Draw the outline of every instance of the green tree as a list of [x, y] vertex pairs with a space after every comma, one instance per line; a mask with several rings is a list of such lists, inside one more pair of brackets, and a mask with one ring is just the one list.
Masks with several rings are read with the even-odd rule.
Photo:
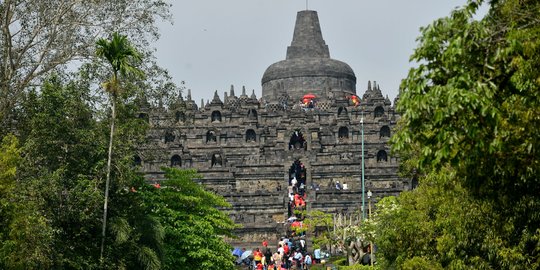
[[377, 222], [376, 231], [376, 242], [379, 249], [379, 261], [383, 269], [393, 268], [414, 269], [419, 263], [424, 262], [434, 269], [439, 268], [463, 269], [466, 265], [476, 269], [489, 269], [489, 262], [488, 257], [483, 257], [484, 254], [496, 248], [501, 249], [505, 247], [500, 244], [497, 216], [492, 207], [487, 203], [474, 199], [467, 190], [454, 181], [455, 173], [445, 168], [442, 172], [433, 173], [422, 178], [422, 183], [415, 191], [401, 193], [399, 197], [387, 197], [378, 202], [375, 218]]
[[[481, 269], [498, 268], [535, 269], [540, 267], [540, 216], [536, 214], [540, 211], [540, 198], [538, 146], [540, 137], [540, 42], [538, 38], [540, 31], [540, 3], [536, 1], [503, 0], [489, 2], [490, 10], [482, 20], [474, 20], [473, 15], [483, 1], [470, 0], [466, 6], [456, 10], [448, 17], [439, 19], [423, 29], [418, 46], [411, 58], [420, 64], [412, 69], [402, 84], [398, 109], [402, 114], [400, 128], [392, 139], [393, 148], [408, 159], [406, 167], [413, 169], [420, 179], [420, 189], [400, 195], [394, 215], [386, 215], [382, 221], [393, 225], [394, 231], [387, 228], [380, 232], [381, 252], [389, 262], [399, 268], [421, 262], [432, 262], [445, 268], [462, 269], [470, 266]], [[415, 239], [410, 232], [419, 232], [421, 236]]]
[[101, 198], [100, 192], [96, 192], [97, 182], [92, 180], [96, 170], [95, 165], [100, 159], [99, 140], [96, 136], [96, 122], [92, 118], [92, 113], [83, 90], [72, 84], [65, 87], [56, 76], [43, 84], [41, 94], [32, 93], [24, 105], [26, 114], [23, 118], [26, 129], [20, 131], [22, 160], [17, 175], [11, 198], [15, 210], [12, 219], [7, 224], [9, 231], [7, 241], [3, 243], [7, 268], [16, 268], [33, 269], [79, 265], [88, 268], [97, 257], [92, 258], [92, 252], [96, 254], [97, 246], [92, 244], [95, 237], [93, 228], [98, 225], [95, 221], [100, 219], [95, 210]]
[[224, 241], [223, 237], [232, 237], [232, 233], [236, 226], [224, 210], [230, 206], [224, 198], [213, 193], [205, 190], [203, 186], [193, 181], [201, 177], [193, 170], [182, 170], [165, 168], [165, 179], [159, 188], [152, 186], [142, 186], [141, 190], [145, 197], [144, 201], [165, 228], [164, 249], [165, 255], [163, 269], [234, 269], [234, 259], [231, 253], [232, 247]]
[[[89, 176], [94, 174], [92, 164], [96, 163], [101, 158], [100, 153], [101, 141], [97, 140], [99, 131], [94, 114], [94, 110], [90, 107], [92, 100], [89, 95], [89, 89], [72, 82], [64, 83], [62, 78], [58, 76], [52, 76], [42, 84], [39, 94], [34, 91], [29, 93], [23, 104], [24, 109], [20, 110], [23, 129], [19, 129], [19, 136], [24, 144], [24, 152], [32, 157], [27, 159], [28, 164], [24, 170], [24, 176], [52, 173], [60, 169], [64, 169], [67, 178], [72, 179], [80, 175]], [[85, 153], [85, 159], [81, 158], [80, 153]]]
[[313, 243], [319, 247], [327, 248], [330, 249], [335, 242], [336, 238], [333, 231], [334, 227], [334, 222], [332, 214], [325, 213], [321, 211], [317, 210], [307, 211], [305, 219], [303, 222], [305, 228], [307, 228], [307, 232], [313, 235]]
[[6, 250], [5, 245], [8, 238], [9, 231], [8, 227], [13, 217], [14, 213], [13, 194], [16, 184], [16, 174], [20, 159], [20, 150], [18, 146], [18, 141], [16, 137], [12, 135], [8, 135], [3, 138], [0, 145], [0, 268], [6, 268]]
[[[17, 170], [20, 160], [20, 150], [18, 146], [18, 141], [16, 137], [12, 135], [8, 135], [3, 138], [0, 145], [0, 223], [0, 228], [5, 228], [4, 222], [9, 219], [9, 208], [11, 194], [12, 194], [15, 187], [15, 182]], [[4, 234], [0, 231], [0, 240]]]
[[20, 159], [20, 151], [18, 147], [18, 141], [16, 137], [12, 135], [4, 137], [0, 145], [0, 185], [0, 193], [2, 197], [8, 196], [10, 192], [13, 189], [17, 170], [17, 166]]
[[299, 232], [307, 231], [309, 236], [313, 241], [314, 247], [320, 248], [327, 250], [331, 253], [337, 249], [344, 252], [345, 257], [344, 261], [349, 265], [360, 263], [365, 248], [373, 241], [376, 224], [373, 219], [359, 220], [360, 215], [351, 215], [331, 214], [316, 210], [306, 212], [305, 218], [303, 222], [304, 226], [299, 230], [294, 230]]
[[104, 202], [103, 222], [101, 248], [101, 257], [103, 256], [103, 252], [105, 240], [107, 219], [107, 213], [109, 193], [110, 178], [114, 135], [114, 128], [116, 117], [116, 108], [117, 98], [121, 93], [122, 88], [119, 76], [126, 77], [135, 75], [142, 76], [142, 71], [134, 66], [134, 61], [141, 61], [141, 56], [137, 50], [131, 46], [126, 36], [121, 35], [115, 32], [112, 36], [111, 40], [101, 39], [97, 41], [97, 47], [96, 54], [100, 57], [104, 58], [111, 65], [112, 74], [109, 80], [102, 85], [108, 94], [109, 92], [111, 107], [110, 134], [108, 152], [106, 179]]
[[[2, 211], [12, 209], [10, 219], [2, 220], [6, 224], [4, 238], [0, 249], [7, 269], [33, 269], [62, 268], [94, 269], [99, 268], [99, 240], [101, 233], [100, 205], [104, 201], [101, 189], [104, 185], [107, 151], [109, 121], [95, 118], [101, 114], [91, 108], [92, 100], [89, 94], [90, 90], [77, 82], [62, 83], [60, 78], [54, 77], [43, 84], [41, 93], [31, 93], [23, 104], [24, 120], [19, 136], [24, 142], [21, 148], [23, 159], [19, 168], [10, 197], [12, 208], [2, 207]], [[115, 168], [110, 172], [115, 181], [111, 185], [110, 209], [111, 225], [107, 228], [111, 239], [104, 257], [106, 268], [149, 269], [158, 269], [162, 259], [162, 227], [141, 202], [140, 195], [129, 193], [129, 187], [144, 181], [133, 165], [134, 148], [144, 137], [146, 123], [135, 117], [136, 105], [122, 97], [118, 103], [118, 118], [120, 123], [114, 132], [124, 139], [115, 144]]]
[[135, 173], [131, 173], [130, 178], [135, 180], [131, 182], [131, 188], [117, 189], [111, 198], [111, 202], [115, 203], [114, 207], [110, 207], [110, 223], [107, 230], [109, 238], [103, 261], [103, 267], [111, 269], [121, 268], [126, 269], [162, 269], [164, 257], [164, 244], [165, 228], [160, 221], [152, 211], [153, 206], [146, 201], [144, 191], [154, 188], [145, 182], [145, 178]]

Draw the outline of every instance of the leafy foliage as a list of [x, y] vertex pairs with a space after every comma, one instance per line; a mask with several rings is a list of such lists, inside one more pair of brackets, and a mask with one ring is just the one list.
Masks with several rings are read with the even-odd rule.
[[[14, 215], [14, 210], [15, 206], [13, 202], [13, 194], [16, 184], [16, 177], [17, 167], [20, 161], [20, 149], [18, 145], [18, 141], [16, 137], [12, 135], [10, 135], [3, 138], [0, 145], [0, 243], [6, 241], [9, 231], [8, 227]], [[5, 259], [7, 251], [5, 246], [0, 246], [0, 268], [5, 268]]]
[[[2, 232], [0, 249], [3, 255], [0, 264], [8, 268], [36, 269], [53, 268], [78, 268], [91, 269], [99, 267], [99, 247], [96, 243], [99, 236], [102, 190], [106, 160], [106, 144], [108, 137], [108, 121], [98, 121], [96, 112], [91, 106], [92, 101], [88, 93], [89, 89], [72, 82], [64, 85], [59, 77], [53, 77], [43, 85], [41, 93], [30, 93], [23, 106], [19, 133], [22, 143], [20, 150], [6, 147], [6, 154], [10, 154], [11, 165], [7, 171], [12, 178], [9, 205], [2, 205], [1, 210], [11, 214], [3, 220], [6, 230]], [[116, 180], [112, 186], [111, 200], [114, 206], [111, 210], [113, 219], [127, 221], [132, 232], [127, 239], [118, 237], [107, 252], [106, 262], [112, 269], [124, 266], [135, 269], [142, 265], [153, 265], [160, 262], [160, 235], [155, 233], [163, 229], [151, 216], [132, 213], [147, 213], [136, 207], [136, 198], [124, 191], [135, 181], [142, 181], [132, 164], [134, 146], [144, 138], [145, 123], [134, 117], [134, 105], [122, 101], [119, 107], [119, 118], [122, 122], [116, 132], [125, 139], [115, 144], [115, 164], [112, 174]], [[149, 263], [137, 259], [141, 251], [149, 254], [146, 247], [152, 248], [159, 259]], [[14, 165], [12, 156], [21, 151], [22, 160]], [[113, 236], [119, 234], [120, 230], [110, 230]], [[9, 135], [4, 140], [11, 140]], [[15, 176], [14, 167], [18, 170]]]
[[[377, 205], [377, 233], [376, 242], [382, 254], [381, 262], [384, 268], [402, 268], [414, 269], [422, 262], [432, 266], [456, 268], [460, 269], [466, 265], [472, 266], [476, 269], [481, 269], [489, 265], [486, 258], [481, 257], [492, 248], [505, 248], [500, 243], [499, 235], [504, 232], [504, 228], [498, 228], [497, 217], [493, 209], [488, 203], [476, 200], [463, 188], [456, 183], [452, 184], [455, 174], [446, 169], [442, 172], [424, 176], [422, 185], [412, 192], [404, 192], [398, 197], [388, 197], [381, 200]], [[448, 181], [447, 185], [439, 185], [443, 181]]]
[[19, 179], [14, 196], [18, 207], [17, 216], [11, 226], [12, 253], [18, 257], [11, 257], [12, 262], [31, 262], [34, 254], [42, 254], [33, 267], [27, 265], [24, 267], [35, 268], [48, 260], [52, 266], [69, 265], [92, 265], [91, 251], [96, 247], [92, 244], [94, 237], [93, 225], [97, 224], [98, 216], [96, 212], [101, 196], [96, 189], [98, 183], [95, 181], [96, 165], [101, 159], [99, 136], [97, 132], [97, 124], [92, 117], [92, 112], [87, 103], [85, 92], [87, 89], [78, 88], [74, 83], [65, 87], [57, 76], [44, 83], [41, 94], [32, 93], [25, 106], [24, 125], [28, 128], [21, 131], [21, 138], [25, 141], [23, 146], [24, 160], [20, 167]]
[[343, 264], [353, 265], [361, 260], [365, 248], [373, 241], [375, 234], [375, 229], [377, 226], [376, 220], [372, 218], [361, 221], [352, 215], [330, 214], [322, 212], [318, 210], [314, 210], [306, 212], [306, 217], [303, 222], [304, 226], [303, 231], [308, 231], [313, 242], [313, 247], [329, 250], [331, 254], [333, 249], [344, 253]]
[[[538, 38], [540, 31], [540, 3], [536, 1], [503, 0], [490, 2], [490, 12], [481, 20], [475, 21], [472, 16], [483, 1], [471, 0], [465, 7], [456, 10], [448, 17], [439, 19], [422, 29], [419, 45], [411, 59], [419, 63], [419, 67], [411, 69], [407, 78], [403, 80], [398, 109], [402, 114], [400, 128], [392, 140], [394, 149], [407, 159], [404, 167], [419, 178], [420, 186], [417, 190], [403, 193], [386, 213], [379, 216], [381, 224], [378, 241], [387, 266], [414, 270], [425, 264], [454, 269], [473, 268], [478, 269], [503, 268], [535, 269], [539, 267], [540, 197], [538, 148], [540, 136], [540, 42]], [[386, 209], [388, 205], [379, 204], [379, 209]]]
[[335, 238], [333, 233], [334, 221], [332, 215], [318, 210], [314, 210], [312, 211], [308, 211], [303, 224], [307, 228], [308, 232], [313, 235], [313, 242], [314, 246], [320, 247], [324, 247], [331, 246], [334, 242]]
[[110, 40], [104, 39], [99, 39], [96, 43], [97, 47], [96, 52], [97, 56], [105, 59], [111, 68], [112, 74], [110, 78], [107, 82], [103, 83], [105, 90], [115, 97], [118, 95], [121, 88], [119, 80], [120, 75], [126, 78], [137, 76], [141, 76], [145, 73], [135, 66], [142, 60], [141, 54], [130, 43], [125, 35], [121, 35], [114, 31]]
[[193, 170], [181, 170], [166, 168], [165, 173], [166, 180], [162, 182], [160, 189], [152, 186], [144, 188], [145, 202], [165, 227], [165, 256], [164, 269], [232, 269], [234, 265], [234, 259], [231, 253], [231, 246], [224, 242], [223, 237], [227, 236], [231, 237], [236, 226], [228, 216], [226, 212], [219, 210], [230, 206], [223, 198], [205, 190], [204, 187], [193, 181], [201, 177]]

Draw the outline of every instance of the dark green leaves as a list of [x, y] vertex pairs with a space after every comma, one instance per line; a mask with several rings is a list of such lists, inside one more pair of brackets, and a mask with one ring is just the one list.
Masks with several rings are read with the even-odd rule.
[[230, 206], [222, 197], [205, 190], [203, 186], [194, 181], [200, 177], [194, 170], [181, 170], [166, 168], [165, 173], [166, 180], [162, 182], [160, 189], [149, 185], [143, 189], [144, 202], [151, 210], [151, 214], [157, 216], [165, 229], [165, 254], [164, 269], [233, 269], [233, 259], [230, 246], [224, 242], [223, 237], [231, 237], [233, 229], [237, 227], [222, 209]]
[[[472, 16], [482, 1], [469, 1], [468, 5], [452, 12], [451, 16], [437, 20], [429, 26], [422, 29], [419, 45], [411, 59], [419, 63], [418, 67], [411, 69], [407, 78], [403, 80], [398, 109], [403, 114], [398, 132], [392, 139], [393, 147], [405, 159], [403, 167], [420, 179], [420, 189], [402, 194], [398, 200], [398, 211], [382, 218], [394, 226], [397, 230], [382, 229], [381, 240], [389, 263], [398, 267], [417, 266], [423, 263], [438, 264], [445, 268], [460, 269], [472, 266], [476, 269], [533, 269], [537, 267], [540, 256], [534, 247], [539, 245], [537, 236], [540, 225], [540, 216], [535, 214], [540, 210], [540, 195], [538, 147], [540, 143], [540, 22], [540, 3], [536, 1], [490, 1], [491, 9], [484, 19], [475, 22]], [[410, 232], [423, 232], [430, 241], [417, 241]], [[385, 243], [401, 243], [412, 242], [392, 246]]]

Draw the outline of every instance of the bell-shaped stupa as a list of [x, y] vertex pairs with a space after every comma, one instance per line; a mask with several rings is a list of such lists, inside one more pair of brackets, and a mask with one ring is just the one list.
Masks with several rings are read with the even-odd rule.
[[331, 95], [334, 97], [344, 96], [356, 94], [356, 78], [354, 72], [348, 64], [337, 60], [331, 59], [328, 47], [323, 39], [319, 22], [318, 16], [316, 11], [306, 10], [298, 12], [296, 22], [292, 43], [287, 49], [287, 53], [286, 60], [280, 61], [269, 66], [265, 72], [262, 79], [262, 95], [265, 100], [269, 102], [278, 102], [282, 96], [286, 96], [294, 100], [300, 100], [305, 94], [310, 93], [324, 99]]

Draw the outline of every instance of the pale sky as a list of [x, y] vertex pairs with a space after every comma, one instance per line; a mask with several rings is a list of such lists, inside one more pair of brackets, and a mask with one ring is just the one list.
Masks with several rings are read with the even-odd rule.
[[[166, 23], [160, 24], [161, 38], [156, 44], [159, 65], [168, 69], [176, 83], [186, 81], [186, 87], [192, 90], [192, 97], [199, 105], [201, 98], [212, 100], [214, 91], [218, 90], [220, 97], [234, 84], [236, 96], [241, 94], [242, 85], [246, 87], [248, 96], [253, 88], [257, 97], [261, 97], [261, 78], [267, 67], [276, 62], [285, 59], [286, 48], [291, 44], [297, 11], [306, 9], [306, 0], [177, 0], [172, 2], [173, 25]], [[400, 82], [407, 74], [411, 66], [408, 59], [416, 46], [416, 38], [420, 35], [419, 28], [427, 25], [437, 18], [449, 15], [454, 8], [465, 4], [467, 0], [310, 0], [308, 8], [318, 12], [323, 37], [329, 47], [331, 58], [348, 63], [355, 72], [357, 79], [357, 94], [362, 95], [366, 89], [368, 80], [377, 81], [384, 95], [388, 95], [392, 102], [397, 94]]]

